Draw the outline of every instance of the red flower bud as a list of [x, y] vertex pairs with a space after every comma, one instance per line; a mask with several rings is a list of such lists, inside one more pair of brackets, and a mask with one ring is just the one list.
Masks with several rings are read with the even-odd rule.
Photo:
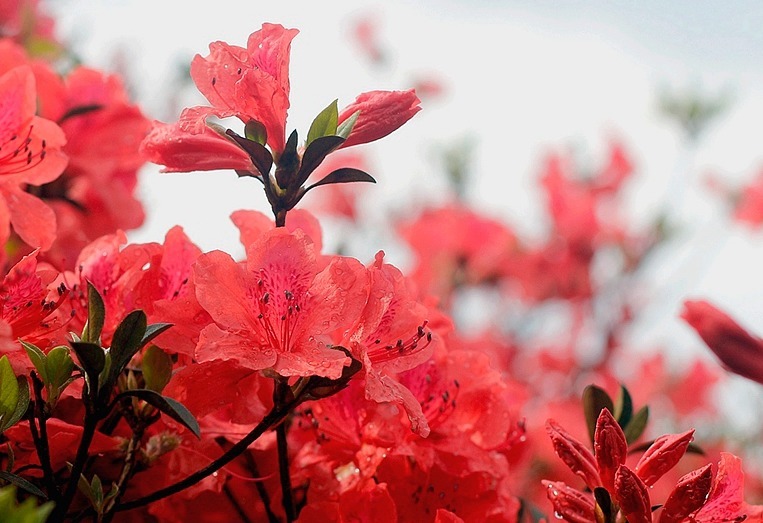
[[763, 384], [763, 340], [749, 333], [729, 316], [706, 301], [685, 301], [681, 317], [693, 327], [708, 346], [730, 371]]
[[602, 483], [598, 472], [596, 461], [591, 451], [575, 439], [552, 419], [548, 419], [546, 423], [546, 430], [551, 440], [556, 453], [574, 473], [582, 478], [591, 490]]
[[692, 513], [698, 510], [705, 502], [712, 485], [712, 474], [711, 465], [709, 464], [701, 468], [689, 473], [678, 480], [677, 484], [664, 503], [660, 517], [659, 523], [673, 523], [681, 522]]
[[629, 523], [651, 523], [651, 504], [646, 485], [641, 480], [637, 475], [626, 466], [623, 465], [618, 468], [615, 478], [615, 496], [620, 506], [621, 513], [625, 516]]
[[608, 491], [613, 492], [615, 474], [619, 466], [625, 463], [627, 452], [627, 443], [623, 431], [609, 410], [605, 408], [601, 412], [597, 421], [594, 437], [594, 452], [602, 484]]
[[553, 506], [557, 517], [571, 523], [591, 523], [594, 519], [594, 510], [595, 506], [592, 496], [584, 494], [568, 486], [562, 482], [556, 482], [542, 481], [543, 485], [547, 487], [547, 495]]
[[694, 431], [693, 429], [680, 434], [664, 435], [656, 439], [639, 460], [635, 468], [636, 472], [646, 485], [651, 486], [670, 469], [674, 467], [683, 456], [693, 438]]
[[413, 89], [406, 91], [373, 91], [360, 94], [353, 103], [343, 109], [338, 118], [338, 123], [341, 124], [355, 113], [360, 110], [358, 118], [342, 147], [366, 143], [382, 138], [399, 128], [417, 113], [421, 109], [419, 105], [420, 101]]

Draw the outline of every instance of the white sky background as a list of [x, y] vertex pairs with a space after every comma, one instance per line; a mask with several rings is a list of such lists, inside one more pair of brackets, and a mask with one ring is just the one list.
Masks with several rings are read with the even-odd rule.
[[[156, 119], [173, 120], [182, 106], [206, 103], [192, 87], [175, 94], [180, 107], [168, 109], [167, 98], [172, 76], [197, 53], [206, 55], [213, 39], [244, 46], [248, 35], [264, 22], [278, 22], [301, 31], [292, 44], [291, 76], [292, 102], [287, 129], [297, 128], [302, 138], [314, 116], [336, 97], [341, 108], [363, 90], [408, 88], [415, 76], [432, 72], [446, 86], [447, 97], [424, 104], [424, 110], [395, 134], [367, 148], [379, 183], [371, 189], [378, 209], [400, 209], [439, 198], [445, 182], [433, 161], [435, 149], [468, 138], [476, 143], [469, 199], [528, 234], [539, 232], [544, 202], [534, 183], [545, 150], [572, 148], [596, 166], [602, 159], [609, 137], [621, 138], [638, 166], [628, 208], [640, 220], [660, 206], [680, 199], [668, 181], [675, 175], [689, 187], [674, 210], [687, 232], [680, 244], [655, 263], [656, 307], [640, 329], [643, 343], [699, 348], [697, 339], [676, 316], [684, 297], [708, 297], [758, 333], [763, 333], [763, 234], [729, 222], [717, 198], [701, 187], [701, 178], [710, 172], [726, 176], [734, 186], [752, 178], [763, 165], [763, 4], [757, 1], [717, 2], [696, 1], [578, 2], [484, 1], [371, 2], [346, 0], [281, 2], [277, 1], [58, 0], [48, 5], [56, 14], [61, 35], [74, 46], [86, 64], [112, 71], [124, 63], [134, 90], [147, 113]], [[145, 228], [129, 236], [135, 241], [161, 241], [166, 230], [178, 222], [204, 250], [219, 248], [233, 253], [239, 250], [237, 232], [228, 219], [229, 212], [242, 208], [267, 209], [259, 183], [237, 180], [233, 172], [159, 175], [153, 165], [143, 171], [141, 192], [149, 214]], [[709, 127], [692, 153], [676, 125], [657, 113], [657, 93], [662, 85], [678, 90], [696, 88], [708, 95], [730, 92], [734, 101], [727, 113]], [[351, 41], [350, 29], [354, 20], [371, 15], [379, 18], [380, 40], [392, 60], [385, 70], [371, 67]], [[381, 247], [388, 251], [390, 261], [404, 266], [406, 257], [388, 233], [379, 230], [359, 252], [368, 257]]]

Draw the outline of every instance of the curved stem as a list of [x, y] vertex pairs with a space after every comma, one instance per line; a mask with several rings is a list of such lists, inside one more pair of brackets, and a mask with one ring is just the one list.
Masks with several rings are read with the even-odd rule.
[[140, 507], [172, 495], [196, 484], [203, 479], [217, 471], [237, 457], [247, 449], [249, 445], [257, 439], [266, 431], [282, 421], [299, 402], [297, 399], [287, 404], [275, 406], [261, 421], [254, 429], [222, 455], [207, 466], [197, 471], [186, 478], [146, 496], [127, 502], [118, 504], [113, 508], [114, 512], [124, 511]]

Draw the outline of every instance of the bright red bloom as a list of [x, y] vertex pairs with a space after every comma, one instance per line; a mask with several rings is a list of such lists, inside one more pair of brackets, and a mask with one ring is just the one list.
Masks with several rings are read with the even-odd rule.
[[353, 103], [344, 108], [339, 114], [338, 123], [341, 124], [355, 113], [360, 111], [358, 118], [354, 125], [350, 134], [341, 147], [346, 147], [371, 142], [386, 136], [400, 127], [414, 116], [421, 109], [419, 105], [420, 101], [413, 89], [406, 91], [373, 91], [360, 94]]
[[289, 56], [291, 42], [298, 32], [296, 29], [288, 29], [276, 24], [263, 24], [262, 28], [249, 36], [246, 48], [230, 45], [224, 42], [214, 42], [209, 45], [210, 53], [206, 58], [196, 54], [191, 65], [191, 75], [198, 88], [213, 107], [208, 112], [221, 117], [236, 116], [246, 123], [253, 119], [263, 124], [267, 132], [267, 142], [277, 157], [283, 151], [285, 143], [285, 125], [289, 104]]
[[707, 345], [730, 371], [763, 384], [763, 339], [751, 334], [724, 312], [705, 301], [685, 301], [681, 316], [700, 336]]
[[27, 185], [39, 186], [52, 181], [60, 175], [67, 163], [66, 156], [60, 151], [65, 142], [63, 131], [54, 122], [35, 116], [36, 104], [35, 80], [30, 67], [22, 66], [11, 70], [0, 77], [0, 166], [0, 243], [5, 244], [10, 234], [9, 222], [16, 232], [28, 245], [48, 249], [55, 239], [56, 223], [54, 212], [38, 198], [24, 191]]
[[379, 252], [369, 271], [371, 286], [367, 302], [358, 322], [350, 332], [349, 345], [355, 357], [363, 363], [366, 385], [366, 398], [379, 402], [393, 402], [401, 404], [408, 414], [412, 429], [425, 437], [429, 432], [427, 421], [419, 403], [410, 391], [394, 378], [397, 373], [414, 368], [428, 359], [432, 353], [432, 333], [427, 329], [428, 309], [416, 301], [407, 281], [398, 269], [383, 262], [384, 252]]
[[284, 376], [302, 376], [319, 375], [337, 379], [350, 360], [342, 351], [330, 348], [326, 334], [338, 329], [346, 329], [359, 313], [368, 291], [366, 271], [356, 259], [337, 257], [321, 270], [313, 244], [299, 229], [293, 233], [280, 228], [266, 232], [254, 245], [247, 248], [247, 265], [239, 265], [227, 254], [217, 251], [200, 256], [195, 267], [196, 294], [200, 303], [216, 322], [202, 331], [195, 355], [200, 362], [230, 357], [251, 370], [271, 369]]

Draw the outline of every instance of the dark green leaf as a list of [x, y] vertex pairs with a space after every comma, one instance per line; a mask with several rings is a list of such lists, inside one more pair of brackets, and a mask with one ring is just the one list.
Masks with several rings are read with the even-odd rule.
[[240, 136], [233, 131], [229, 129], [225, 132], [231, 138], [248, 153], [252, 162], [259, 172], [262, 177], [267, 178], [271, 169], [273, 162], [273, 158], [269, 150], [261, 144], [255, 141], [249, 140]]
[[19, 393], [17, 405], [15, 410], [11, 417], [6, 420], [4, 419], [0, 428], [0, 432], [1, 432], [13, 426], [25, 416], [30, 402], [30, 393], [27, 378], [23, 376], [19, 376], [17, 379]]
[[331, 135], [320, 137], [314, 140], [306, 149], [303, 154], [302, 161], [294, 186], [301, 186], [307, 180], [310, 175], [324, 160], [326, 156], [337, 149], [345, 140], [340, 137]]
[[633, 404], [632, 399], [627, 389], [621, 384], [618, 397], [615, 406], [615, 411], [612, 413], [622, 429], [629, 423], [631, 418], [633, 415]]
[[259, 144], [264, 146], [267, 142], [267, 131], [264, 125], [258, 121], [254, 120], [251, 120], [245, 124], [245, 136], [247, 140], [253, 141]]
[[98, 377], [105, 365], [106, 358], [104, 349], [101, 346], [94, 343], [82, 342], [71, 342], [71, 346], [78, 358], [79, 362], [90, 382], [93, 389], [97, 390], [99, 385], [98, 381]]
[[109, 371], [109, 383], [113, 383], [113, 381], [122, 371], [142, 346], [144, 337], [147, 333], [147, 321], [146, 314], [141, 310], [135, 310], [128, 314], [117, 327], [113, 336], [110, 350], [111, 360], [111, 367]]
[[612, 502], [609, 492], [604, 487], [594, 487], [594, 497], [596, 502], [595, 511], [595, 515], [597, 523], [614, 523], [615, 519], [614, 518]]
[[318, 186], [338, 183], [365, 182], [376, 183], [375, 179], [365, 172], [358, 169], [350, 168], [341, 168], [332, 172], [322, 179], [306, 189], [306, 191]]
[[649, 416], [649, 410], [648, 406], [644, 406], [635, 413], [630, 420], [627, 425], [623, 428], [627, 443], [630, 444], [636, 441], [643, 433], [647, 424]]
[[155, 391], [146, 389], [135, 389], [121, 393], [117, 396], [116, 400], [126, 397], [135, 397], [148, 403], [157, 409], [183, 425], [191, 431], [196, 437], [200, 439], [200, 428], [197, 421], [187, 408], [177, 401], [171, 398], [163, 396]]
[[45, 355], [38, 347], [30, 343], [20, 340], [21, 343], [42, 380], [46, 384], [50, 382], [47, 375], [46, 362], [47, 357]]
[[597, 420], [601, 411], [606, 407], [610, 412], [614, 412], [613, 402], [607, 393], [602, 389], [595, 385], [589, 385], [583, 390], [582, 401], [584, 414], [591, 442], [593, 442], [596, 425]]
[[358, 110], [338, 126], [336, 134], [346, 140], [351, 133], [358, 118], [360, 114], [360, 110]]
[[157, 323], [155, 324], [151, 324], [147, 326], [145, 333], [141, 341], [140, 346], [142, 347], [144, 346], [162, 333], [174, 325], [170, 323]]
[[88, 288], [88, 318], [82, 336], [82, 341], [98, 344], [103, 327], [105, 318], [105, 306], [101, 296], [95, 287], [88, 280], [87, 284]]
[[689, 443], [688, 447], [686, 452], [689, 453], [697, 454], [702, 456], [706, 455], [705, 451], [698, 445], [694, 443]]
[[6, 471], [0, 470], [0, 479], [12, 484], [25, 491], [33, 495], [46, 500], [48, 499], [46, 494], [36, 486], [24, 478]]
[[312, 142], [321, 137], [331, 136], [336, 135], [337, 130], [338, 112], [337, 100], [335, 100], [318, 114], [312, 123], [309, 130], [305, 146], [307, 149]]
[[167, 384], [171, 378], [173, 365], [172, 358], [158, 347], [154, 345], [147, 348], [142, 359], [142, 372], [146, 388], [160, 393]]
[[277, 165], [275, 173], [276, 182], [281, 189], [286, 189], [292, 187], [292, 181], [298, 171], [300, 163], [300, 158], [297, 149], [298, 135], [295, 129], [290, 135], [280, 156], [277, 161]]

